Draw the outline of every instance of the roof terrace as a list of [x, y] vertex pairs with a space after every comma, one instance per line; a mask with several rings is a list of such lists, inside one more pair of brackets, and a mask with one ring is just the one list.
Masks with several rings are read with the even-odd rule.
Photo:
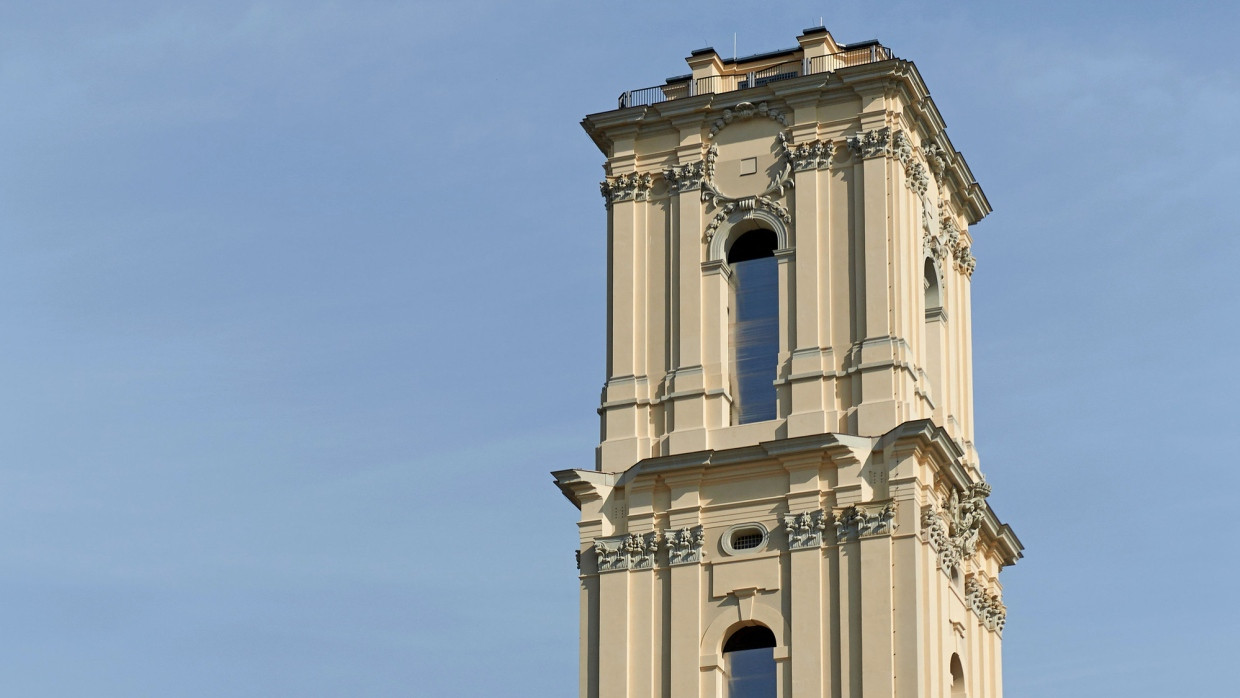
[[731, 59], [722, 59], [712, 47], [695, 51], [686, 59], [693, 73], [667, 79], [665, 84], [624, 92], [619, 96], [618, 108], [648, 106], [680, 98], [737, 91], [803, 76], [831, 72], [841, 68], [892, 59], [892, 51], [875, 41], [839, 45], [825, 28], [815, 27], [804, 31], [798, 38], [799, 47]]

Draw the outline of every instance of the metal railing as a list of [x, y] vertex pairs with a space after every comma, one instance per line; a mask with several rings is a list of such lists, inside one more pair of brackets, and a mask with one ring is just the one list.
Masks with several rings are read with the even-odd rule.
[[672, 100], [704, 94], [716, 94], [757, 87], [783, 80], [809, 75], [830, 72], [841, 68], [887, 60], [893, 57], [890, 49], [877, 44], [826, 55], [788, 62], [743, 74], [715, 76], [694, 79], [690, 77], [660, 85], [624, 92], [618, 97], [619, 108], [653, 105]]

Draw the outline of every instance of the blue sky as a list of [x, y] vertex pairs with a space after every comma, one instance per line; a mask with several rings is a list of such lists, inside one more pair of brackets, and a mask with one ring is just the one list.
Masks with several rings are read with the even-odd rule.
[[932, 3], [220, 2], [5, 3], [0, 9], [0, 326], [0, 598], [0, 673], [10, 696], [574, 696], [576, 683], [575, 509], [551, 486], [548, 470], [592, 466], [603, 365], [604, 212], [597, 188], [602, 158], [576, 122], [615, 105], [616, 94], [685, 72], [684, 56], [704, 44], [748, 54], [788, 46], [820, 17], [841, 42], [876, 38], [917, 65], [996, 212], [975, 229], [974, 310], [978, 441], [995, 508], [1027, 544], [1027, 559], [1006, 572], [1005, 682], [1008, 696], [1229, 695], [1240, 629], [1235, 540], [1237, 341], [1236, 115], [1240, 109], [1240, 61], [1232, 44], [1240, 10], [1224, 3]]

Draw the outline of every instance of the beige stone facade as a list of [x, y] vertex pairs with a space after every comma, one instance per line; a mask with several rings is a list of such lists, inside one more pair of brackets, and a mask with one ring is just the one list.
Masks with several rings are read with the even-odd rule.
[[[736, 629], [760, 624], [774, 633], [779, 696], [1001, 696], [1001, 641], [1005, 613], [998, 571], [1021, 557], [1021, 543], [988, 506], [973, 435], [970, 305], [970, 227], [989, 213], [989, 204], [951, 140], [916, 68], [878, 44], [840, 45], [824, 30], [806, 30], [797, 48], [734, 61], [703, 50], [687, 59], [693, 74], [622, 95], [619, 109], [591, 115], [582, 123], [606, 157], [604, 193], [608, 239], [608, 340], [596, 469], [555, 472], [558, 487], [580, 508], [581, 652], [580, 693], [583, 697], [726, 696], [728, 676], [722, 647]], [[773, 419], [737, 423], [736, 285], [728, 251], [744, 234], [773, 232], [778, 298]]]

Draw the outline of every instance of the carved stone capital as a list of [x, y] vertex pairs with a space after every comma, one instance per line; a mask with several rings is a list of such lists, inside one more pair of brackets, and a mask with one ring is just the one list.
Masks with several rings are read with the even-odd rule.
[[620, 175], [614, 178], [606, 180], [600, 183], [600, 190], [607, 205], [630, 200], [645, 201], [653, 184], [653, 176], [649, 173], [638, 173], [634, 172]]
[[789, 144], [784, 141], [784, 153], [794, 172], [816, 170], [828, 169], [834, 155], [835, 145], [830, 141], [817, 139], [796, 144]]
[[811, 511], [794, 514], [786, 514], [782, 516], [784, 526], [787, 532], [789, 549], [813, 548], [822, 546], [822, 534], [825, 527], [826, 513], [821, 509]]
[[598, 572], [606, 572], [633, 569], [649, 569], [653, 567], [658, 544], [658, 532], [642, 534], [630, 533], [626, 535], [595, 539], [594, 548], [598, 563]]
[[835, 514], [834, 523], [836, 530], [837, 541], [882, 535], [890, 535], [895, 529], [895, 506], [893, 502], [880, 507], [851, 506]]
[[951, 539], [948, 526], [934, 504], [930, 503], [924, 510], [921, 521], [923, 534], [933, 550], [937, 552], [941, 569], [946, 573], [950, 575], [953, 569], [957, 568], [961, 561], [959, 548]]
[[686, 164], [668, 167], [663, 170], [663, 175], [673, 190], [680, 193], [701, 189], [702, 183], [706, 175], [706, 163], [702, 161], [696, 161]]
[[668, 564], [673, 566], [687, 564], [694, 564], [701, 561], [704, 542], [704, 534], [701, 526], [694, 526], [677, 529], [668, 529], [663, 532], [664, 546], [668, 553]]
[[891, 155], [891, 130], [888, 126], [862, 132], [847, 138], [847, 144], [859, 158], [865, 159]]

